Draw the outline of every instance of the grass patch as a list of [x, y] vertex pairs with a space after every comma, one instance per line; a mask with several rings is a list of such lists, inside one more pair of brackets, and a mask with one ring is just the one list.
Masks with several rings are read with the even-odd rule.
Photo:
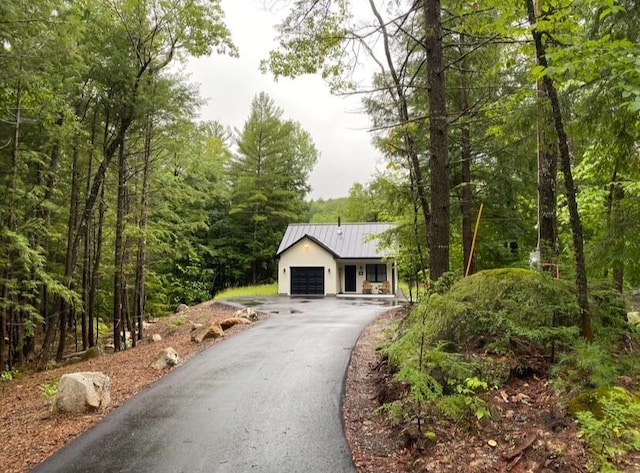
[[271, 296], [275, 296], [278, 295], [278, 290], [277, 283], [273, 283], [271, 284], [267, 284], [255, 286], [251, 286], [231, 288], [226, 289], [216, 294], [215, 299], [218, 300], [240, 297]]

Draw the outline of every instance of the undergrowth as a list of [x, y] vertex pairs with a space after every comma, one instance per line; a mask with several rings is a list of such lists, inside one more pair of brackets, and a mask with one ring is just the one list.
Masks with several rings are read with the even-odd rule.
[[40, 389], [44, 396], [49, 400], [50, 400], [56, 395], [57, 391], [58, 383], [58, 379], [54, 379], [48, 383], [40, 385]]
[[[595, 334], [594, 340], [588, 343], [580, 337], [580, 310], [576, 303], [575, 290], [570, 283], [552, 278], [548, 275], [522, 269], [500, 269], [481, 272], [453, 283], [451, 278], [433, 286], [435, 290], [412, 310], [399, 327], [396, 338], [384, 348], [396, 381], [407, 385], [406, 395], [381, 407], [395, 424], [417, 423], [419, 429], [427, 418], [437, 416], [470, 427], [479, 420], [491, 418], [491, 411], [478, 393], [503, 386], [511, 377], [536, 375], [553, 377], [555, 388], [561, 388], [569, 397], [593, 388], [614, 386], [622, 373], [631, 376], [639, 373], [637, 335], [626, 322], [625, 306], [621, 296], [605, 286], [591, 289], [592, 322]], [[634, 395], [625, 396], [617, 390], [602, 400], [603, 417], [598, 418], [588, 409], [576, 414], [582, 433], [592, 452], [594, 465], [602, 471], [615, 471], [612, 460], [617, 456], [640, 447], [640, 400]]]
[[591, 460], [590, 465], [591, 471], [610, 472], [623, 472], [616, 465], [617, 461], [629, 452], [640, 451], [640, 399], [619, 386], [605, 391], [601, 391], [596, 399], [597, 409], [588, 409], [577, 411], [576, 416], [580, 428], [579, 434], [585, 441], [589, 448]]

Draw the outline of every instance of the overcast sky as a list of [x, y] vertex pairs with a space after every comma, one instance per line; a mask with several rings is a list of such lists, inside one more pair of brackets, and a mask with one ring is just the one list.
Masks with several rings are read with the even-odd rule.
[[346, 197], [353, 182], [368, 182], [380, 161], [380, 153], [371, 145], [371, 136], [368, 131], [369, 119], [362, 111], [358, 97], [338, 97], [332, 96], [326, 83], [318, 76], [304, 76], [294, 80], [282, 79], [275, 82], [270, 75], [261, 74], [259, 70], [260, 60], [266, 58], [270, 49], [275, 45], [274, 39], [276, 34], [272, 27], [278, 20], [277, 14], [264, 11], [260, 0], [222, 0], [226, 23], [239, 50], [240, 58], [216, 56], [191, 60], [186, 67], [192, 82], [199, 83], [201, 95], [209, 101], [201, 110], [200, 118], [204, 120], [216, 120], [227, 126], [240, 129], [249, 115], [251, 102], [256, 94], [264, 90], [284, 112], [284, 118], [298, 121], [311, 135], [321, 156], [310, 177], [312, 189], [310, 197], [314, 199], [325, 198]]

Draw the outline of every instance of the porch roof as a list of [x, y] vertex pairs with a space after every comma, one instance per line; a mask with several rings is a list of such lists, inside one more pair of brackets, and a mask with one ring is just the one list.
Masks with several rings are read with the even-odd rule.
[[379, 240], [371, 235], [379, 235], [396, 227], [395, 223], [344, 223], [340, 225], [336, 224], [290, 224], [283, 237], [277, 252], [278, 257], [305, 237], [307, 237], [321, 246], [338, 258], [345, 259], [378, 259], [390, 256], [389, 252], [378, 248]]

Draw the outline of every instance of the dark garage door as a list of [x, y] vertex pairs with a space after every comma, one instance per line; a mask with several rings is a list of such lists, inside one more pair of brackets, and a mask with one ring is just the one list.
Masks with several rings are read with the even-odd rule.
[[291, 295], [324, 295], [324, 267], [291, 267]]

